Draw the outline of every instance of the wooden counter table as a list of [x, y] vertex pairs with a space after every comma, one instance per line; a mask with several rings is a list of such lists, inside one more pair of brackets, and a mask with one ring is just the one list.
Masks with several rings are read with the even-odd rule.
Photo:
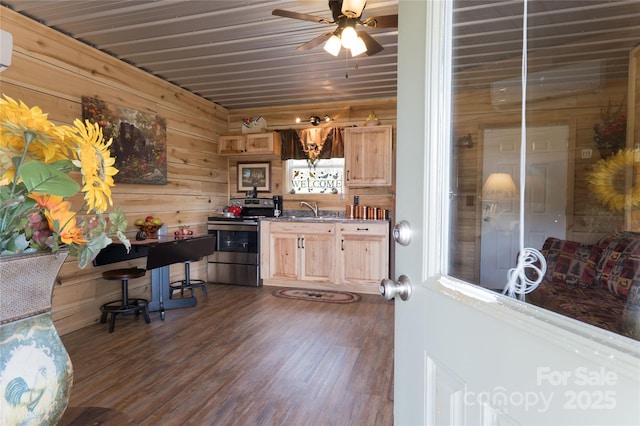
[[131, 249], [128, 254], [123, 244], [114, 243], [104, 248], [93, 261], [94, 266], [105, 265], [142, 257], [147, 257], [146, 270], [151, 270], [151, 299], [148, 306], [148, 310], [154, 312], [159, 311], [163, 321], [165, 317], [165, 310], [169, 309], [196, 306], [197, 301], [195, 297], [185, 297], [178, 299], [171, 299], [170, 278], [170, 265], [191, 260], [196, 260], [213, 253], [215, 249], [215, 239], [214, 235], [206, 234], [180, 237], [168, 236], [160, 236], [156, 239], [148, 239], [140, 241], [131, 240]]

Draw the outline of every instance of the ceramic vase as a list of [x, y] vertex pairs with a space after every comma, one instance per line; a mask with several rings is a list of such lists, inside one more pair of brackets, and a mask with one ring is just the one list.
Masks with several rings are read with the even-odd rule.
[[45, 253], [0, 257], [0, 425], [52, 425], [58, 423], [68, 403], [73, 376], [72, 364], [52, 321], [51, 310], [52, 289], [58, 273], [69, 252], [55, 254]]

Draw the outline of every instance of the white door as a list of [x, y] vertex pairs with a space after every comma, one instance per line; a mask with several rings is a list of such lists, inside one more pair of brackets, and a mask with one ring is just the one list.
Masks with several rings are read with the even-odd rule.
[[[525, 247], [541, 248], [546, 238], [552, 236], [564, 240], [566, 225], [567, 151], [569, 136], [569, 127], [565, 125], [531, 127], [527, 127], [527, 168], [525, 214]], [[507, 271], [514, 267], [519, 249], [519, 209], [518, 193], [513, 196], [503, 199], [489, 195], [483, 196], [482, 215], [480, 282], [483, 287], [502, 290], [507, 282]], [[483, 174], [482, 179], [483, 185], [492, 173], [504, 173], [511, 176], [516, 187], [520, 187], [519, 176], [520, 144], [521, 132], [520, 128], [490, 128], [483, 131]]]
[[408, 276], [412, 293], [407, 302], [395, 297], [395, 377], [394, 420], [396, 425], [447, 424], [453, 425], [556, 424], [639, 424], [640, 354], [637, 343], [556, 315], [529, 307], [483, 288], [458, 281], [444, 275], [447, 249], [448, 159], [449, 130], [448, 77], [450, 51], [448, 27], [451, 17], [451, 1], [399, 1], [398, 121], [397, 136], [397, 221], [406, 220], [412, 227], [412, 240], [408, 246], [396, 245], [396, 274]]

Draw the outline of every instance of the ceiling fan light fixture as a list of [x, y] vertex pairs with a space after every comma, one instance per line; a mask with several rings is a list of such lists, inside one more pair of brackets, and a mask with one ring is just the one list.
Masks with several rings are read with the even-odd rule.
[[343, 0], [342, 7], [341, 11], [344, 16], [351, 18], [356, 18], [360, 16], [366, 4], [366, 0]]
[[346, 26], [342, 31], [341, 35], [342, 45], [344, 47], [348, 49], [350, 49], [356, 41], [358, 37], [356, 32], [354, 28], [350, 26]]
[[336, 57], [339, 53], [342, 45], [340, 38], [333, 34], [325, 44], [323, 49], [332, 55]]
[[356, 41], [355, 41], [351, 47], [351, 53], [353, 57], [355, 57], [367, 51], [367, 48], [364, 42], [361, 37], [357, 37]]

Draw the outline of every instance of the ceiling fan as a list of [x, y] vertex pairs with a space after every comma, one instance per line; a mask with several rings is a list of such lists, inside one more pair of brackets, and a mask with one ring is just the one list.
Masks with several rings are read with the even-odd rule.
[[272, 15], [326, 24], [338, 24], [334, 31], [325, 33], [297, 47], [297, 50], [309, 50], [325, 42], [324, 49], [332, 55], [337, 56], [342, 46], [351, 51], [353, 57], [365, 52], [369, 57], [383, 50], [383, 46], [378, 43], [367, 31], [363, 30], [356, 31], [356, 25], [361, 25], [370, 28], [396, 28], [398, 24], [398, 15], [387, 15], [367, 18], [362, 21], [362, 13], [366, 5], [366, 0], [329, 0], [328, 4], [332, 14], [332, 19], [306, 14], [279, 9], [272, 10]]

